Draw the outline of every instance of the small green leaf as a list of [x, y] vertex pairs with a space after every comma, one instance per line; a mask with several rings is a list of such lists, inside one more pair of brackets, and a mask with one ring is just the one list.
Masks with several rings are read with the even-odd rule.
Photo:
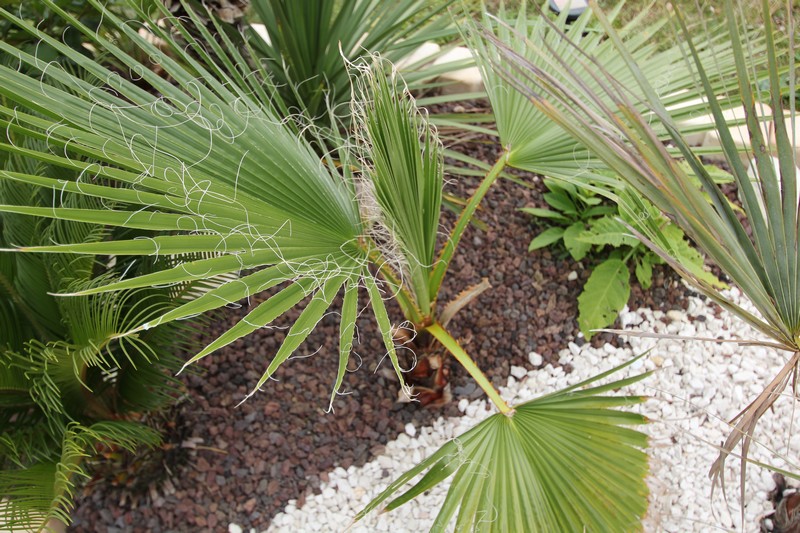
[[587, 338], [592, 338], [591, 330], [606, 327], [614, 321], [620, 311], [626, 304], [630, 295], [630, 286], [628, 269], [625, 263], [618, 259], [609, 259], [596, 267], [587, 281], [582, 294], [578, 298], [579, 315], [578, 320], [580, 329]]
[[613, 247], [628, 246], [635, 246], [640, 242], [636, 238], [630, 235], [630, 231], [620, 222], [610, 216], [606, 216], [591, 222], [589, 230], [582, 233], [578, 238], [583, 242], [595, 245], [608, 245]]
[[685, 239], [685, 235], [679, 227], [673, 224], [669, 224], [661, 230], [667, 242], [666, 250], [686, 269], [700, 279], [718, 288], [727, 288], [727, 285], [711, 273], [703, 269], [705, 259], [696, 248], [692, 247], [690, 243]]
[[539, 218], [544, 218], [568, 223], [569, 219], [558, 212], [549, 209], [541, 208], [531, 208], [527, 207], [518, 209], [518, 210]]
[[586, 210], [583, 215], [584, 220], [592, 218], [595, 218], [609, 215], [613, 216], [617, 214], [618, 210], [617, 205], [597, 205]]
[[555, 209], [567, 215], [578, 215], [578, 211], [573, 201], [567, 193], [558, 191], [560, 192], [553, 192], [545, 193], [543, 197], [547, 203]]
[[576, 222], [570, 226], [564, 231], [563, 238], [565, 246], [574, 260], [579, 261], [584, 258], [591, 248], [591, 244], [585, 242], [579, 239], [580, 235], [585, 232], [585, 226], [583, 222]]
[[541, 233], [530, 242], [528, 249], [529, 252], [551, 245], [561, 239], [564, 233], [564, 228], [556, 227], [551, 227]]
[[639, 283], [643, 289], [649, 289], [652, 283], [652, 271], [651, 254], [648, 253], [641, 256], [637, 262], [635, 268], [635, 274]]
[[581, 196], [580, 200], [586, 205], [589, 206], [597, 206], [602, 202], [602, 198], [595, 196]]

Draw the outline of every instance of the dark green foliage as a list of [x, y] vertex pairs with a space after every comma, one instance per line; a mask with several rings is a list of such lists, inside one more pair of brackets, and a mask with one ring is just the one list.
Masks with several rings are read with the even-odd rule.
[[[36, 25], [50, 35], [57, 37], [74, 50], [88, 57], [92, 56], [91, 51], [83, 46], [84, 40], [79, 32], [72, 28], [47, 4], [39, 0], [28, 1], [10, 0], [0, 0], [0, 6], [13, 12], [19, 17]], [[6, 20], [0, 19], [0, 40], [14, 45], [28, 53], [34, 54], [45, 62], [61, 62], [65, 59], [56, 49], [31, 37], [28, 33]], [[85, 25], [96, 30], [101, 26], [101, 18], [99, 13], [83, 0], [55, 0], [55, 5], [72, 13]], [[115, 9], [118, 2], [111, 0], [106, 2], [109, 9]]]
[[[181, 364], [175, 354], [190, 343], [186, 326], [156, 328], [135, 336], [117, 336], [143, 319], [174, 306], [186, 286], [60, 298], [52, 293], [86, 288], [114, 279], [130, 266], [114, 258], [55, 254], [40, 255], [0, 252], [0, 466], [0, 492], [11, 504], [0, 508], [0, 521], [7, 527], [20, 526], [36, 528], [52, 517], [67, 522], [76, 480], [86, 474], [82, 464], [97, 443], [130, 449], [159, 443], [159, 435], [140, 421], [142, 414], [164, 407], [175, 399], [180, 384], [172, 376]], [[0, 216], [0, 247], [57, 242], [99, 242], [113, 235], [101, 226], [61, 220], [38, 219], [24, 215], [4, 213]], [[0, 205], [52, 205], [52, 199], [29, 185], [0, 180]], [[13, 156], [2, 161], [2, 170], [28, 172], [66, 179], [68, 172]], [[99, 201], [66, 194], [59, 200], [67, 207], [98, 207]], [[134, 272], [148, 268], [132, 266]], [[43, 149], [37, 142], [30, 147]]]
[[[251, 9], [266, 28], [270, 42], [266, 42], [252, 27], [248, 31], [248, 41], [258, 62], [269, 72], [289, 110], [295, 113], [301, 113], [320, 124], [330, 125], [329, 110], [346, 124], [350, 122], [351, 78], [348, 63], [359, 64], [373, 52], [379, 52], [382, 57], [396, 63], [413, 52], [421, 43], [457, 33], [445, 9], [452, 1], [401, 0], [389, 2], [382, 0], [253, 0]], [[413, 82], [413, 74], [405, 81]]]

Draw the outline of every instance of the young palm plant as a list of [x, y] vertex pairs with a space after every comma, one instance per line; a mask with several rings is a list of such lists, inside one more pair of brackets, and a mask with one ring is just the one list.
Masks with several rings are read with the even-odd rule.
[[[753, 149], [736, 148], [742, 130], [728, 126], [708, 74], [721, 56], [704, 57], [679, 12], [675, 18], [698, 84], [704, 88], [739, 195], [742, 209], [734, 209], [679, 132], [675, 120], [644, 75], [644, 70], [594, 2], [592, 7], [644, 97], [646, 108], [632, 98], [629, 88], [557, 28], [551, 28], [553, 37], [572, 50], [569, 61], [554, 53], [549, 41], [526, 41], [525, 55], [511, 48], [488, 32], [484, 34], [500, 61], [493, 64], [523, 97], [618, 173], [622, 179], [674, 220], [751, 301], [757, 312], [745, 310], [683, 264], [670, 249], [648, 235], [638, 235], [690, 283], [724, 308], [737, 315], [769, 339], [748, 341], [788, 352], [784, 366], [766, 387], [732, 422], [732, 430], [710, 472], [715, 481], [723, 482], [724, 461], [741, 442], [741, 456], [746, 459], [758, 420], [780, 396], [798, 369], [800, 355], [800, 245], [798, 241], [798, 185], [797, 126], [794, 101], [786, 112], [781, 110], [781, 75], [787, 76], [791, 87], [796, 85], [796, 67], [793, 54], [781, 53], [796, 46], [792, 6], [788, 1], [782, 13], [772, 13], [768, 0], [761, 1], [761, 24], [765, 47], [753, 46], [742, 7], [729, 0], [723, 9], [739, 86], [736, 97], [746, 116], [746, 133]], [[673, 158], [651, 123], [667, 133], [685, 163]], [[772, 16], [785, 21], [788, 40], [780, 42]], [[768, 102], [774, 111], [766, 116], [759, 102]], [[741, 495], [743, 499], [746, 462], [741, 467]], [[767, 136], [761, 122], [773, 121]], [[741, 160], [743, 153], [751, 160], [749, 167]], [[553, 74], [554, 70], [567, 75], [566, 80]], [[724, 100], [732, 105], [733, 95]]]
[[[339, 362], [332, 395], [340, 389], [353, 342], [359, 291], [365, 289], [390, 360], [402, 385], [403, 379], [384, 298], [395, 297], [409, 320], [443, 344], [480, 384], [499, 411], [397, 480], [358, 517], [387, 500], [418, 473], [428, 471], [420, 482], [388, 504], [391, 509], [455, 474], [446, 502], [433, 527], [438, 530], [456, 516], [458, 526], [495, 531], [636, 530], [647, 505], [645, 435], [624, 426], [643, 424], [644, 417], [616, 409], [642, 401], [636, 396], [604, 395], [645, 376], [582, 388], [611, 373], [520, 405], [509, 406], [439, 320], [437, 297], [450, 260], [480, 200], [503, 167], [501, 158], [466, 206], [440, 252], [435, 251], [442, 195], [443, 161], [440, 142], [411, 97], [382, 62], [361, 73], [354, 101], [357, 147], [343, 142], [320, 157], [306, 137], [279, 112], [286, 107], [263, 66], [253, 71], [235, 48], [193, 38], [204, 27], [176, 19], [169, 22], [184, 41], [177, 42], [169, 31], [151, 25], [170, 49], [165, 55], [110, 12], [103, 19], [159, 61], [170, 83], [70, 15], [52, 6], [64, 20], [85, 34], [87, 41], [136, 73], [137, 84], [80, 55], [4, 10], [1, 16], [74, 60], [90, 83], [2, 42], [0, 48], [35, 75], [0, 66], [1, 94], [10, 104], [0, 107], [1, 125], [15, 136], [45, 141], [47, 149], [31, 149], [3, 138], [0, 151], [73, 171], [75, 179], [58, 179], [30, 172], [2, 171], [0, 179], [55, 193], [53, 205], [1, 205], [1, 212], [161, 233], [151, 236], [82, 242], [66, 238], [55, 244], [17, 248], [16, 253], [94, 254], [169, 260], [170, 264], [156, 262], [151, 272], [65, 293], [64, 298], [115, 294], [119, 291], [203, 281], [222, 275], [239, 276], [157, 316], [143, 318], [114, 338], [135, 341], [151, 331], [271, 289], [276, 290], [244, 318], [189, 359], [187, 365], [264, 326], [297, 305], [304, 308], [248, 397], [258, 391], [300, 346], [342, 292]], [[102, 206], [76, 208], [59, 201], [64, 193], [102, 200]]]
[[[136, 447], [158, 445], [161, 435], [144, 423], [143, 416], [175, 401], [178, 382], [172, 375], [180, 366], [176, 353], [190, 347], [184, 326], [177, 324], [136, 338], [119, 336], [144, 319], [170, 307], [178, 294], [174, 289], [144, 289], [62, 299], [51, 293], [100, 284], [112, 280], [115, 272], [92, 255], [27, 255], [0, 253], [0, 424], [3, 429], [0, 439], [0, 521], [4, 528], [34, 530], [68, 523], [77, 479], [88, 475], [83, 460], [93, 455], [95, 445], [116, 446], [132, 450]], [[38, 219], [12, 212], [14, 206], [52, 206], [52, 198], [36, 186], [0, 179], [0, 201], [11, 208], [0, 215], [0, 242], [4, 248], [18, 243], [43, 244], [59, 239], [88, 244], [103, 241], [110, 233], [100, 226], [58, 219]], [[57, 169], [14, 154], [3, 158], [2, 172], [45, 174], [68, 181], [76, 179], [68, 169]], [[98, 209], [102, 205], [94, 198], [66, 193], [62, 198], [66, 209]], [[26, 149], [47, 150], [42, 140], [22, 140]], [[120, 261], [117, 268], [132, 267]]]

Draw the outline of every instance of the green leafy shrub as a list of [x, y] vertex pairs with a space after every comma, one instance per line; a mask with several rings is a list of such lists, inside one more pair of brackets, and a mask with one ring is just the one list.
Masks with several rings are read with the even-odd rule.
[[[54, 293], [85, 289], [118, 278], [122, 272], [137, 272], [143, 269], [123, 259], [88, 255], [26, 255], [0, 252], [0, 427], [0, 493], [6, 499], [0, 509], [3, 527], [38, 529], [52, 519], [68, 524], [75, 485], [87, 474], [84, 460], [92, 456], [96, 445], [117, 446], [131, 450], [140, 446], [156, 446], [161, 436], [144, 422], [147, 414], [170, 404], [177, 396], [181, 384], [171, 375], [181, 367], [177, 355], [192, 345], [184, 325], [175, 325], [128, 338], [122, 334], [141, 321], [171, 307], [184, 296], [188, 286], [62, 298]], [[88, 244], [102, 242], [114, 234], [101, 226], [65, 220], [37, 219], [24, 213], [26, 207], [50, 205], [52, 198], [36, 187], [8, 179], [0, 181], [0, 203], [6, 207], [0, 215], [0, 248], [24, 244], [35, 245], [66, 240]], [[75, 180], [74, 172], [42, 163], [36, 164], [15, 154], [4, 158], [0, 172], [6, 176], [22, 173], [48, 176], [52, 179]], [[76, 211], [102, 208], [99, 200], [67, 193], [61, 199], [65, 208]], [[23, 142], [26, 150], [44, 150], [44, 142]]]
[[577, 262], [586, 258], [605, 257], [595, 265], [578, 299], [578, 322], [581, 332], [590, 339], [594, 331], [611, 325], [629, 300], [631, 271], [643, 289], [651, 287], [653, 266], [665, 263], [663, 259], [639, 240], [630, 229], [651, 235], [696, 273], [716, 286], [724, 286], [714, 276], [704, 271], [704, 260], [702, 255], [690, 245], [681, 229], [673, 223], [651, 204], [628, 189], [616, 194], [607, 191], [606, 196], [616, 197], [618, 203], [612, 203], [593, 190], [562, 181], [545, 178], [544, 183], [548, 191], [542, 196], [550, 208], [520, 208], [551, 225], [530, 242], [529, 251], [562, 243], [572, 258]]
[[543, 198], [550, 208], [540, 208], [526, 207], [519, 210], [547, 222], [552, 225], [540, 233], [532, 240], [528, 248], [529, 252], [561, 242], [574, 260], [581, 261], [589, 251], [590, 246], [577, 237], [583, 233], [597, 220], [612, 217], [617, 213], [616, 206], [603, 202], [603, 198], [593, 190], [550, 178], [545, 178], [543, 182], [548, 192], [544, 193]]

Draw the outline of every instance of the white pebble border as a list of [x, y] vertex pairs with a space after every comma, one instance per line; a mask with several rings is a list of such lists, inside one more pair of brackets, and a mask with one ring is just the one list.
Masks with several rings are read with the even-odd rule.
[[[639, 408], [653, 421], [644, 428], [650, 436], [651, 475], [648, 482], [651, 491], [649, 511], [644, 523], [644, 532], [711, 532], [716, 531], [757, 532], [759, 516], [771, 509], [765, 495], [773, 486], [770, 472], [752, 465], [748, 467], [744, 528], [740, 523], [738, 459], [730, 458], [727, 467], [727, 502], [718, 489], [711, 498], [711, 483], [706, 474], [717, 454], [714, 446], [720, 444], [730, 432], [727, 422], [752, 400], [781, 367], [787, 354], [760, 347], [696, 341], [660, 340], [630, 337], [629, 347], [617, 349], [609, 345], [596, 349], [571, 343], [560, 354], [560, 363], [574, 366], [570, 375], [550, 365], [540, 368], [542, 357], [532, 352], [528, 368], [512, 367], [507, 387], [501, 390], [502, 396], [515, 404], [574, 383], [619, 364], [652, 347], [648, 356], [634, 365], [627, 374], [655, 369], [653, 376], [626, 391], [653, 397]], [[273, 520], [268, 533], [307, 531], [345, 531], [356, 514], [395, 477], [430, 454], [449, 439], [473, 427], [475, 423], [494, 412], [485, 400], [470, 402], [462, 398], [458, 406], [465, 416], [438, 420], [430, 427], [406, 426], [406, 432], [387, 444], [384, 454], [363, 467], [334, 468], [319, 495], [310, 495], [301, 509], [293, 499]], [[643, 331], [698, 337], [752, 339], [759, 338], [748, 325], [698, 298], [690, 298], [687, 312], [662, 312], [643, 309], [622, 312], [622, 326]], [[782, 456], [797, 464], [800, 441], [792, 398], [784, 397], [760, 421], [751, 458], [785, 467]], [[388, 514], [373, 513], [347, 530], [355, 533], [384, 531], [413, 532], [428, 530], [445, 495], [447, 483]], [[739, 304], [753, 310], [734, 288], [728, 293]], [[229, 532], [242, 533], [242, 527], [230, 523]], [[704, 315], [705, 322], [692, 319]]]

